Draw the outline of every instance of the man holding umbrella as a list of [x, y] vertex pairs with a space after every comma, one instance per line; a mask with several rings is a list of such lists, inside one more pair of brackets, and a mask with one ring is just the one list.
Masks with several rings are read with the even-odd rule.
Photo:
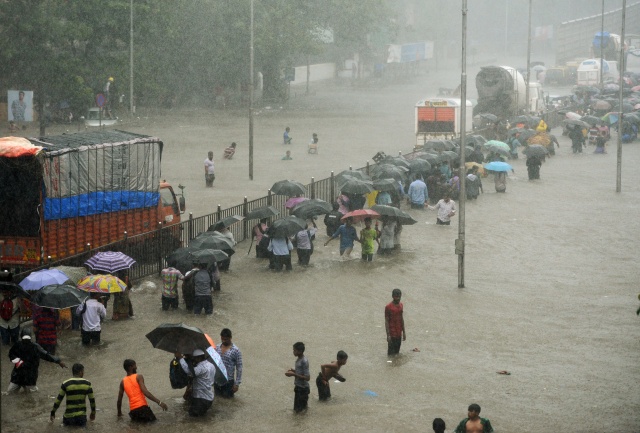
[[189, 415], [193, 417], [203, 416], [211, 407], [214, 399], [214, 395], [212, 388], [215, 376], [215, 366], [205, 359], [205, 353], [200, 349], [195, 349], [192, 354], [193, 369], [190, 369], [182, 354], [176, 351], [175, 358], [178, 359], [182, 368], [189, 376], [193, 377], [191, 397], [190, 402]]

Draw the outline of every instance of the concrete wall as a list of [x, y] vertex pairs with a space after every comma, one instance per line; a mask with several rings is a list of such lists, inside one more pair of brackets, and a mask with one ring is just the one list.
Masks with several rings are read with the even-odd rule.
[[[310, 75], [309, 82], [331, 79], [335, 78], [336, 74], [336, 65], [333, 63], [323, 63], [321, 64], [314, 64], [310, 65]], [[299, 66], [295, 68], [295, 81], [290, 82], [293, 85], [306, 83], [307, 77], [307, 66]]]

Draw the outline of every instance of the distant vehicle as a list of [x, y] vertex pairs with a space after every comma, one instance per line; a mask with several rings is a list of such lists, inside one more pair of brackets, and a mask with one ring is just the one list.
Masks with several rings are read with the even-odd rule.
[[598, 58], [583, 60], [577, 71], [577, 78], [576, 85], [596, 85], [600, 84], [601, 64], [602, 64], [603, 81], [616, 81], [619, 77], [617, 62], [613, 61], [602, 60]]
[[88, 110], [84, 121], [86, 126], [92, 126], [90, 127], [101, 126], [110, 126], [114, 125], [118, 123], [118, 119], [110, 119], [103, 116], [101, 118], [101, 108], [97, 107], [93, 107]]
[[544, 97], [541, 84], [536, 82], [529, 83], [529, 101], [526, 101], [526, 83], [522, 74], [512, 67], [506, 66], [491, 66], [482, 68], [476, 77], [476, 86], [478, 94], [478, 103], [474, 109], [474, 115], [482, 113], [491, 113], [503, 120], [523, 113], [532, 112], [538, 113], [545, 110]]
[[597, 32], [594, 36], [592, 43], [591, 50], [592, 57], [600, 58], [602, 52], [602, 57], [606, 60], [617, 60], [620, 55], [621, 39], [620, 35], [607, 32]]
[[[461, 131], [460, 120], [461, 98], [427, 98], [417, 102], [415, 112], [415, 129], [417, 146], [422, 146], [427, 140], [437, 138], [453, 138], [459, 136]], [[473, 105], [471, 101], [467, 99], [466, 103], [467, 111], [465, 126], [466, 131], [471, 131], [473, 126], [472, 121], [472, 113]]]
[[565, 66], [556, 66], [546, 70], [546, 74], [545, 83], [551, 85], [571, 85], [576, 83], [577, 73], [577, 67]]

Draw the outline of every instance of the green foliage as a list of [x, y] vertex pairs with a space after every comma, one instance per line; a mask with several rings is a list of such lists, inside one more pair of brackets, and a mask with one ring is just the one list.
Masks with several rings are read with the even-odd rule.
[[[128, 95], [130, 0], [9, 0], [0, 3], [0, 79], [9, 88], [33, 89], [38, 101], [55, 103], [67, 99], [75, 112], [82, 112], [91, 105], [95, 94], [101, 91], [109, 76], [114, 76], [117, 93]], [[250, 0], [134, 0], [134, 85], [137, 105], [201, 105], [214, 100], [223, 88], [246, 94], [249, 80]], [[332, 30], [337, 46], [347, 57], [358, 51], [364, 56], [378, 49], [371, 44], [371, 35], [383, 33], [392, 27], [389, 0], [369, 0], [362, 2], [347, 0], [254, 0], [254, 39], [255, 71], [263, 73], [265, 97], [278, 99], [284, 96], [283, 68], [298, 65], [306, 56], [321, 54], [327, 45], [317, 37], [318, 30]]]

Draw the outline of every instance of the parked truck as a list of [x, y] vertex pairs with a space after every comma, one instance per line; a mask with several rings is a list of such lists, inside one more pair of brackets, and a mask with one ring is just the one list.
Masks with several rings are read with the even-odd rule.
[[607, 32], [597, 32], [594, 36], [591, 48], [591, 57], [604, 58], [602, 59], [616, 61], [620, 58], [621, 39], [620, 35]]
[[161, 179], [161, 158], [163, 142], [158, 138], [121, 131], [97, 131], [36, 138], [5, 137], [0, 140], [0, 267], [22, 270], [38, 266], [46, 259], [55, 260], [120, 240], [125, 237], [153, 231], [159, 227], [178, 224], [185, 207], [184, 196], [177, 197], [171, 185]]
[[[453, 138], [459, 136], [461, 132], [460, 118], [461, 98], [438, 98], [427, 98], [417, 102], [415, 112], [415, 121], [416, 145], [419, 149], [427, 140], [435, 138]], [[466, 102], [467, 111], [465, 127], [467, 132], [472, 130], [472, 104], [468, 99]]]
[[528, 112], [539, 112], [545, 109], [544, 97], [540, 83], [534, 82], [529, 82], [529, 101], [526, 101], [526, 82], [523, 76], [514, 68], [507, 66], [483, 66], [476, 77], [476, 85], [478, 96], [478, 102], [473, 111], [473, 116], [484, 113], [491, 113], [501, 119], [505, 119]]

